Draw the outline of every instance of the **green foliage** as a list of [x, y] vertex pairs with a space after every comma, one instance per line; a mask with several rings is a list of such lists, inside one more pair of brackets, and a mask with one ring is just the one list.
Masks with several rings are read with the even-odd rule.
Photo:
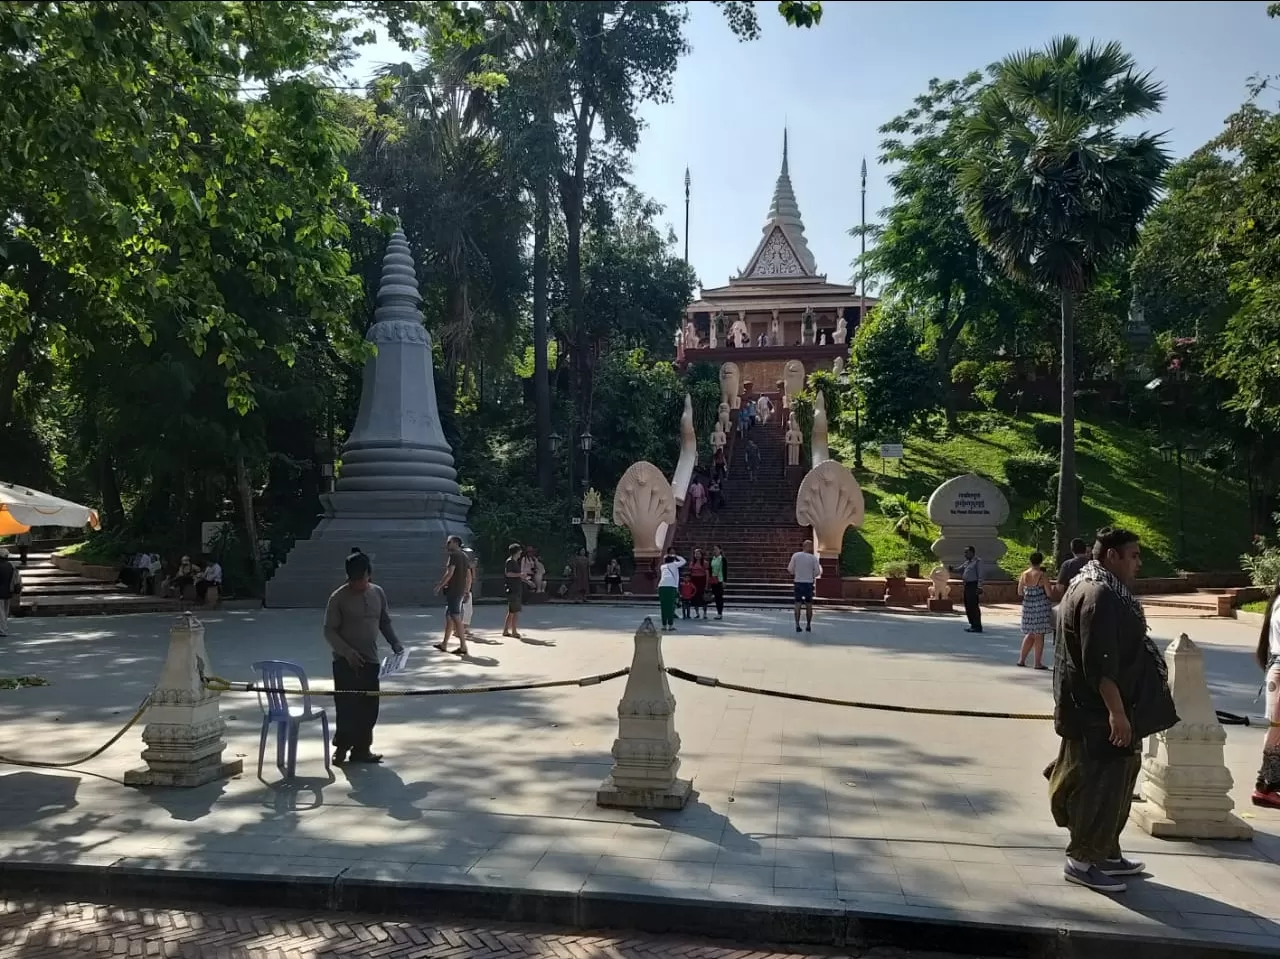
[[[744, 41], [759, 39], [760, 29], [754, 0], [712, 0], [712, 5], [721, 10], [734, 34]], [[814, 27], [820, 23], [823, 10], [820, 0], [781, 0], [777, 5], [778, 12], [788, 24], [798, 27]]]
[[981, 363], [976, 360], [968, 359], [957, 362], [951, 369], [951, 383], [972, 386], [977, 385], [983, 368]]
[[[958, 80], [930, 80], [926, 92], [916, 98], [910, 108], [882, 126], [881, 163], [892, 167], [887, 179], [895, 194], [881, 225], [868, 225], [867, 234], [875, 243], [857, 267], [885, 281], [887, 297], [900, 303], [925, 330], [924, 337], [944, 378], [949, 367], [952, 349], [966, 330], [980, 324], [984, 336], [996, 336], [994, 329], [1006, 322], [1017, 306], [1017, 295], [965, 222], [957, 177], [965, 150], [964, 132], [984, 85], [982, 73], [974, 72]], [[849, 232], [860, 236], [861, 226]]]
[[929, 518], [925, 501], [921, 499], [913, 499], [904, 493], [889, 493], [881, 497], [879, 503], [881, 512], [891, 523], [891, 532], [903, 540], [907, 557], [914, 560], [924, 554], [924, 543], [918, 541], [932, 530], [933, 525]]
[[985, 364], [982, 368], [978, 378], [978, 385], [984, 389], [999, 391], [1008, 385], [1014, 378], [1014, 364], [1009, 361], [996, 361]]
[[1054, 420], [1041, 420], [1035, 422], [1032, 428], [1032, 435], [1036, 446], [1040, 449], [1046, 451], [1055, 451], [1059, 448], [1061, 436], [1061, 424]]
[[[1044, 50], [1012, 54], [993, 67], [993, 77], [965, 126], [967, 151], [961, 163], [958, 183], [967, 221], [975, 236], [1014, 280], [1030, 289], [1056, 295], [1061, 309], [1060, 377], [1062, 382], [1062, 416], [1069, 425], [1074, 419], [1075, 350], [1074, 311], [1081, 294], [1093, 287], [1101, 273], [1136, 242], [1139, 223], [1154, 201], [1169, 158], [1160, 135], [1120, 133], [1129, 124], [1159, 110], [1165, 90], [1137, 69], [1133, 60], [1118, 43], [1083, 45], [1073, 36], [1056, 37]], [[1059, 538], [1054, 549], [1060, 558], [1067, 552], [1063, 531], [1076, 525], [1076, 499], [1068, 482], [1057, 497]], [[1075, 434], [1069, 429], [1064, 433], [1059, 465], [1067, 478], [1075, 475]]]
[[902, 435], [915, 423], [922, 420], [940, 404], [939, 387], [933, 368], [921, 353], [921, 343], [908, 318], [901, 310], [878, 308], [857, 330], [851, 350], [863, 420], [871, 434], [885, 441]]
[[1017, 498], [1025, 502], [1037, 500], [1043, 497], [1048, 484], [1057, 471], [1057, 458], [1044, 453], [1033, 452], [1015, 454], [1008, 457], [1004, 464], [1004, 471], [1010, 489]]
[[[1254, 538], [1252, 551], [1240, 556], [1241, 568], [1249, 574], [1252, 584], [1272, 591], [1280, 581], [1280, 544], [1260, 535]], [[1280, 528], [1280, 512], [1272, 515], [1273, 523]]]
[[[1057, 501], [1059, 494], [1060, 473], [1056, 471], [1048, 478], [1041, 494]], [[1074, 487], [1077, 504], [1084, 502], [1086, 490], [1084, 482], [1077, 473], [1074, 482]]]
[[1055, 515], [1055, 509], [1053, 503], [1048, 500], [1040, 500], [1025, 508], [1021, 515], [1021, 519], [1028, 529], [1031, 539], [1031, 545], [1036, 549], [1042, 549], [1046, 535], [1053, 527]]
[[[1105, 524], [1133, 529], [1143, 540], [1144, 576], [1170, 575], [1175, 568], [1198, 570], [1237, 570], [1240, 553], [1246, 550], [1253, 536], [1244, 484], [1237, 474], [1222, 476], [1196, 463], [1184, 467], [1184, 494], [1188, 557], [1178, 557], [1177, 472], [1150, 452], [1155, 442], [1141, 429], [1108, 419], [1087, 420], [1093, 439], [1079, 439], [1078, 473], [1085, 491], [1079, 522], [1066, 535], [1087, 535]], [[874, 448], [867, 453], [866, 469], [857, 475], [867, 504], [863, 526], [847, 532], [841, 559], [844, 575], [868, 575], [881, 571], [886, 562], [903, 558], [902, 541], [879, 506], [883, 496], [900, 492], [915, 500], [928, 497], [944, 480], [971, 471], [1008, 487], [1005, 465], [1010, 456], [1036, 452], [1031, 433], [1034, 423], [1051, 421], [1043, 416], [1020, 417], [994, 413], [961, 417], [957, 430], [941, 437], [912, 434], [908, 439], [901, 478], [890, 468], [884, 471]], [[999, 565], [1014, 577], [1025, 567], [1028, 554], [1044, 542], [1037, 542], [1024, 521], [1006, 524], [1000, 534], [1009, 551]], [[1037, 494], [1029, 502], [1057, 498]]]
[[1166, 194], [1146, 218], [1131, 267], [1134, 305], [1141, 309], [1145, 321], [1155, 333], [1167, 332], [1180, 336], [1219, 333], [1235, 307], [1230, 291], [1229, 258], [1220, 238], [1227, 225], [1228, 212], [1242, 200], [1238, 171], [1232, 160], [1204, 150], [1172, 166], [1165, 177]]
[[882, 575], [888, 579], [905, 579], [907, 576], [907, 563], [903, 561], [892, 561], [885, 564], [882, 570]]

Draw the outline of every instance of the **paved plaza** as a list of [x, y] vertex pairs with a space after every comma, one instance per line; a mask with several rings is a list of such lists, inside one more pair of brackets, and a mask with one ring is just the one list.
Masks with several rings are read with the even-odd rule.
[[[1247, 804], [1263, 735], [1259, 729], [1230, 728], [1226, 752], [1237, 809], [1257, 830], [1253, 843], [1158, 842], [1130, 826], [1125, 850], [1146, 860], [1149, 874], [1114, 901], [1061, 881], [1063, 835], [1050, 818], [1041, 770], [1057, 749], [1050, 723], [899, 715], [797, 703], [673, 682], [685, 775], [698, 793], [684, 812], [641, 815], [597, 808], [594, 791], [608, 773], [623, 679], [595, 687], [384, 700], [375, 743], [387, 763], [324, 772], [318, 729], [304, 730], [296, 781], [282, 785], [269, 757], [264, 782], [255, 777], [260, 711], [250, 695], [224, 696], [230, 755], [244, 757], [244, 776], [196, 790], [132, 790], [117, 781], [140, 763], [137, 730], [101, 758], [74, 770], [0, 768], [0, 860], [507, 888], [861, 911], [928, 919], [1163, 937], [1280, 951], [1280, 814]], [[959, 617], [819, 611], [813, 634], [794, 634], [788, 610], [728, 611], [724, 622], [686, 622], [663, 642], [666, 664], [735, 682], [826, 696], [945, 707], [1040, 713], [1051, 709], [1050, 673], [1012, 668], [1019, 638], [1015, 619], [997, 612], [979, 637], [964, 634]], [[149, 616], [19, 621], [0, 649], [0, 675], [37, 674], [53, 685], [0, 692], [0, 753], [53, 761], [73, 758], [106, 740], [158, 678], [171, 618]], [[648, 609], [556, 606], [526, 610], [524, 642], [499, 637], [503, 607], [478, 606], [470, 659], [434, 652], [439, 613], [416, 610], [395, 613], [400, 635], [413, 651], [399, 686], [430, 687], [569, 678], [605, 673], [629, 664], [633, 633]], [[260, 611], [209, 614], [206, 641], [214, 672], [234, 680], [251, 679], [250, 663], [266, 657], [292, 660], [327, 682], [329, 659], [315, 611]], [[1186, 631], [1203, 647], [1215, 705], [1234, 712], [1256, 712], [1255, 630], [1230, 621], [1152, 619], [1162, 642]]]

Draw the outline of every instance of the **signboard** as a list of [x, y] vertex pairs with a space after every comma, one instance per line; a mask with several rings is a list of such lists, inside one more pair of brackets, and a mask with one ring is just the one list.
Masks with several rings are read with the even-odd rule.
[[880, 446], [880, 455], [881, 459], [894, 459], [899, 460], [903, 458], [904, 454], [904, 445], [900, 443], [882, 443]]

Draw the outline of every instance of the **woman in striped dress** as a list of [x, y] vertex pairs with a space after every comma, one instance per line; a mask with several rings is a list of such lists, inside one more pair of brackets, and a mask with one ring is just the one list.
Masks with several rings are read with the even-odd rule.
[[1049, 593], [1050, 582], [1043, 568], [1044, 555], [1038, 551], [1030, 555], [1030, 567], [1021, 574], [1018, 583], [1018, 592], [1022, 599], [1021, 626], [1024, 636], [1017, 666], [1024, 667], [1028, 653], [1033, 653], [1033, 667], [1040, 670], [1048, 669], [1042, 662], [1045, 633], [1052, 631], [1052, 616]]

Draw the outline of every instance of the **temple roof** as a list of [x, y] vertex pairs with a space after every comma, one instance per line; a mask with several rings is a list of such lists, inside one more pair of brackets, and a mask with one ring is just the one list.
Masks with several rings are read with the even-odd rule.
[[760, 241], [746, 269], [730, 282], [782, 279], [814, 278], [818, 276], [814, 257], [807, 244], [802, 218], [789, 175], [788, 136], [785, 129], [781, 167]]

